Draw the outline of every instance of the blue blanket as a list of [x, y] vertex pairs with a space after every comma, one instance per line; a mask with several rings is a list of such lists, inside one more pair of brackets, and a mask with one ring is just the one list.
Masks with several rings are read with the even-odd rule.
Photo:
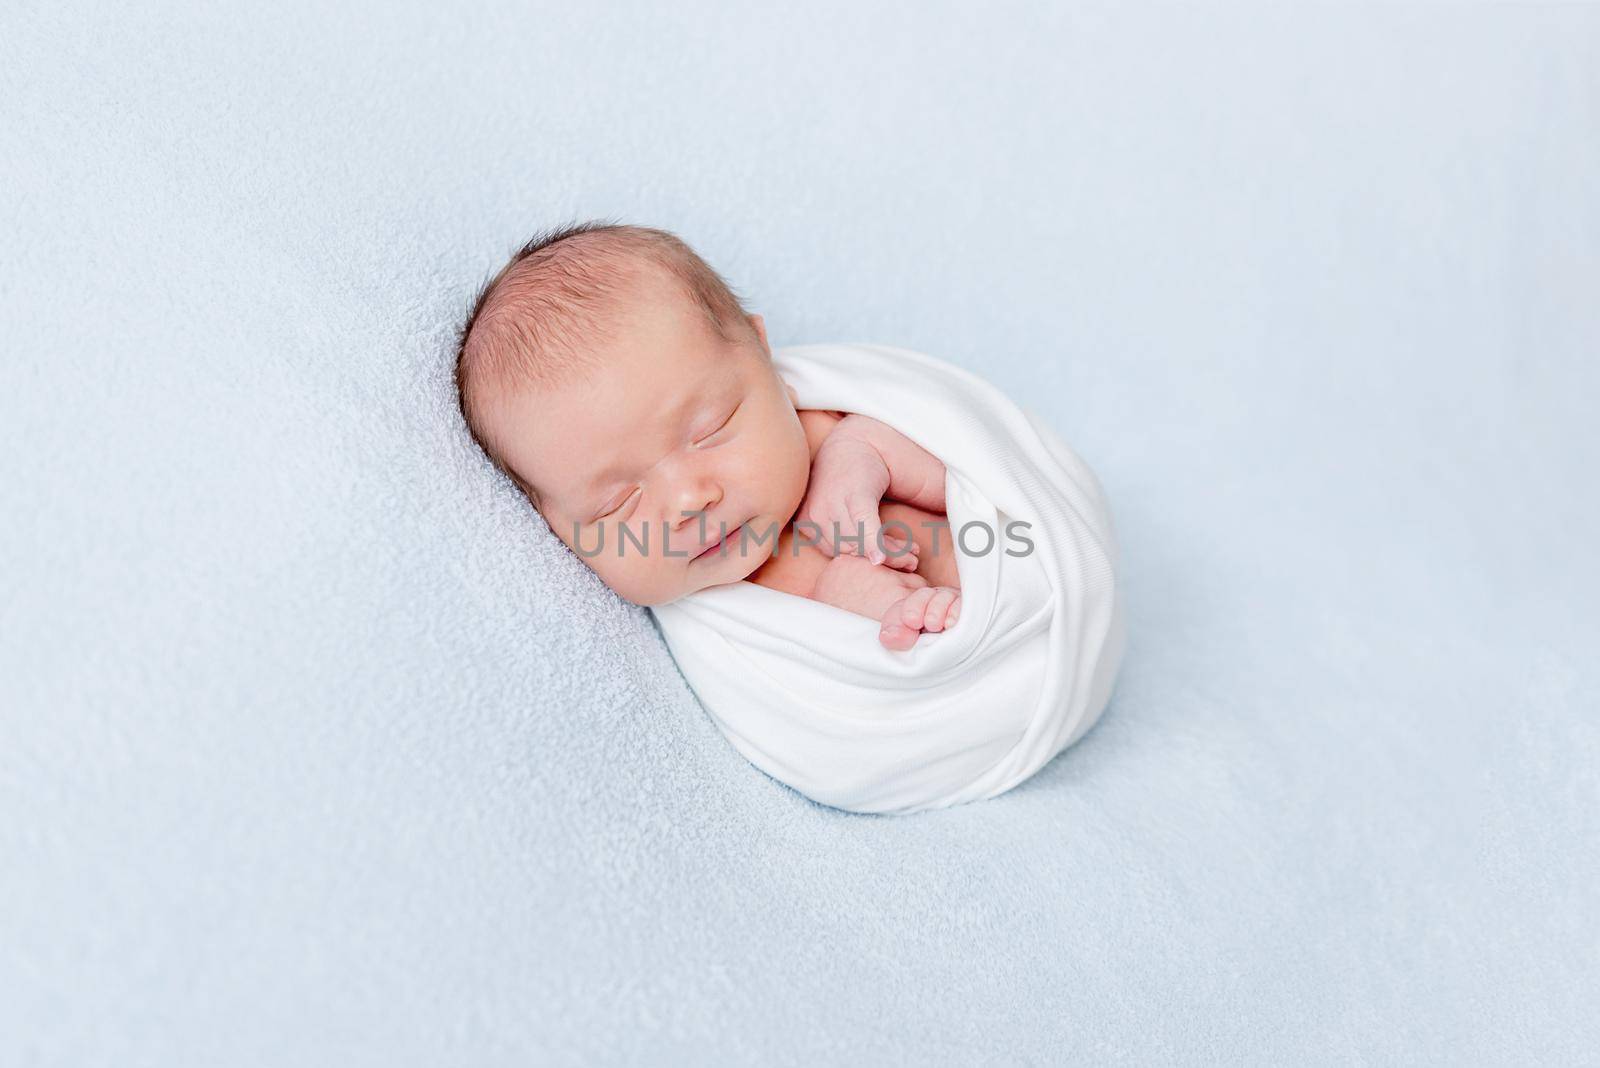
[[[15, 1063], [136, 1065], [660, 1063], [891, 1064], [1548, 1062], [1591, 1061], [1599, 1041], [1600, 494], [1600, 301], [1600, 11], [1582, 6], [1143, 11], [1050, 5], [514, 6], [290, 3], [133, 15], [28, 3], [0, 14], [0, 456], [0, 1034]], [[595, 215], [673, 228], [731, 278], [780, 344], [855, 339], [921, 350], [976, 371], [1047, 418], [1103, 479], [1121, 540], [1130, 640], [1118, 691], [1100, 726], [1023, 786], [995, 800], [906, 818], [857, 817], [817, 806], [751, 768], [698, 707], [646, 613], [612, 596], [474, 450], [455, 410], [448, 349], [477, 286], [534, 228]]]

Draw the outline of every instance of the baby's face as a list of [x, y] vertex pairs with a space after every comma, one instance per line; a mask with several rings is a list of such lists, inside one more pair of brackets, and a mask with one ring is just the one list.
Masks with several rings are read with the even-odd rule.
[[[776, 535], [793, 517], [808, 483], [810, 454], [792, 394], [773, 367], [760, 316], [751, 316], [758, 336], [731, 343], [720, 339], [695, 306], [675, 293], [651, 296], [630, 307], [608, 341], [597, 341], [589, 380], [542, 390], [530, 387], [504, 391], [488, 405], [495, 438], [507, 463], [540, 492], [542, 513], [556, 533], [616, 592], [637, 605], [661, 605], [706, 587], [738, 581], [755, 571], [772, 554]], [[697, 557], [701, 549], [718, 544], [725, 527], [729, 544]], [[750, 533], [766, 538], [759, 547], [746, 538]], [[632, 538], [621, 540], [625, 524]]]

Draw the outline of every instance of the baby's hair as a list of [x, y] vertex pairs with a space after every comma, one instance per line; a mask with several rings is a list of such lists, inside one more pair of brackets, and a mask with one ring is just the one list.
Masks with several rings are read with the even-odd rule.
[[741, 300], [728, 283], [681, 239], [664, 230], [599, 220], [566, 224], [536, 234], [482, 287], [457, 337], [455, 377], [460, 408], [471, 435], [493, 463], [539, 506], [538, 492], [509, 467], [483, 431], [481, 389], [518, 383], [550, 388], [582, 375], [590, 366], [590, 341], [607, 335], [610, 321], [625, 297], [636, 291], [649, 268], [662, 269], [695, 303], [719, 337], [728, 342], [755, 334]]

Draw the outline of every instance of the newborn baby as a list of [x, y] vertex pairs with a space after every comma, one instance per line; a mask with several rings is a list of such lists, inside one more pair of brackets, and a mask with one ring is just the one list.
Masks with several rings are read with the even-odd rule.
[[588, 223], [548, 232], [526, 245], [485, 288], [462, 331], [456, 374], [462, 410], [474, 438], [544, 516], [551, 528], [617, 594], [640, 606], [662, 605], [707, 587], [747, 580], [879, 620], [881, 644], [898, 651], [956, 623], [960, 609], [959, 577], [945, 513], [943, 463], [883, 422], [840, 411], [803, 410], [774, 367], [762, 316], [748, 313], [722, 279], [678, 237], [652, 228]]

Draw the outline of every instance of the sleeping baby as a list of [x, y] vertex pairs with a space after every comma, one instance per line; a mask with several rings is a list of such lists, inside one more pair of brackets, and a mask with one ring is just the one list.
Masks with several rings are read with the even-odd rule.
[[890, 650], [909, 650], [923, 633], [949, 629], [960, 614], [959, 576], [945, 512], [945, 467], [934, 455], [879, 420], [840, 411], [804, 410], [775, 368], [762, 316], [748, 313], [723, 279], [680, 239], [659, 229], [588, 222], [547, 233], [527, 244], [486, 286], [462, 331], [456, 373], [462, 411], [476, 442], [529, 499], [560, 538], [615, 592], [637, 606], [659, 606], [714, 585], [748, 581], [880, 620], [879, 640]]

